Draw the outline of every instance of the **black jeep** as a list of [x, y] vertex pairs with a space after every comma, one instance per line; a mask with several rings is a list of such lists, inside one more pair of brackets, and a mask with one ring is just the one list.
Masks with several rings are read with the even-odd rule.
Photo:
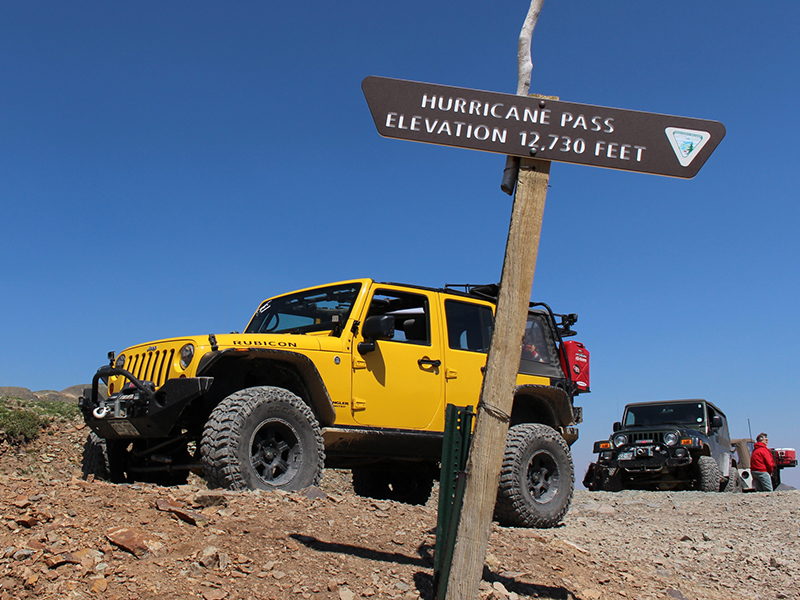
[[615, 422], [610, 440], [595, 442], [593, 452], [598, 454], [597, 462], [590, 465], [583, 483], [590, 490], [618, 491], [622, 489], [733, 491], [740, 490], [738, 473], [732, 461], [731, 444], [726, 417], [720, 409], [706, 400], [695, 399], [634, 403], [625, 406], [622, 422]]

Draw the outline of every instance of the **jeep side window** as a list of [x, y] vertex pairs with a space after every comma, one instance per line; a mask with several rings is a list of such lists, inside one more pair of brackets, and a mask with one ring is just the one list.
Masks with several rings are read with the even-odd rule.
[[543, 363], [551, 363], [552, 361], [542, 324], [537, 317], [533, 315], [529, 315], [526, 325], [525, 333], [523, 338], [522, 355], [522, 359], [525, 360]]
[[488, 353], [492, 333], [493, 321], [493, 313], [490, 307], [481, 305], [451, 300], [445, 300], [445, 312], [447, 324], [448, 345], [452, 349]]
[[410, 343], [431, 346], [428, 300], [424, 295], [379, 289], [373, 295], [367, 317], [385, 315], [395, 316], [395, 330], [394, 337], [387, 341]]

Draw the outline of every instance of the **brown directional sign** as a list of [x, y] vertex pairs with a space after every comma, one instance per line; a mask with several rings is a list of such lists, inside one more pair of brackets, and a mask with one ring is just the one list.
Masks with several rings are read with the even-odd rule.
[[725, 126], [720, 122], [506, 94], [371, 76], [362, 81], [362, 88], [379, 133], [386, 137], [458, 147], [510, 155], [685, 178], [691, 178], [696, 174], [725, 135]]

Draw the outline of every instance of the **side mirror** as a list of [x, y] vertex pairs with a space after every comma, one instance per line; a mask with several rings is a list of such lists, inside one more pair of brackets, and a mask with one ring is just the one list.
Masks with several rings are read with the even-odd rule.
[[722, 427], [723, 426], [723, 422], [721, 416], [717, 415], [713, 415], [711, 425], [712, 429], [718, 429]]
[[362, 335], [366, 341], [359, 343], [357, 348], [360, 354], [367, 354], [374, 351], [376, 348], [375, 340], [381, 338], [387, 338], [391, 339], [394, 335], [395, 327], [395, 317], [391, 315], [379, 315], [366, 318], [362, 330]]
[[623, 428], [621, 422], [614, 422], [612, 428], [615, 433]]

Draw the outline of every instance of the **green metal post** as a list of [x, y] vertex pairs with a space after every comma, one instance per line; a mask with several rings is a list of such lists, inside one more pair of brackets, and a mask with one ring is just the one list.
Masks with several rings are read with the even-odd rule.
[[472, 433], [472, 426], [475, 414], [472, 406], [462, 408], [449, 404], [446, 409], [440, 480], [439, 505], [436, 534], [436, 544], [434, 556], [434, 588], [437, 600], [445, 600], [447, 585], [463, 498], [466, 479], [465, 470]]

